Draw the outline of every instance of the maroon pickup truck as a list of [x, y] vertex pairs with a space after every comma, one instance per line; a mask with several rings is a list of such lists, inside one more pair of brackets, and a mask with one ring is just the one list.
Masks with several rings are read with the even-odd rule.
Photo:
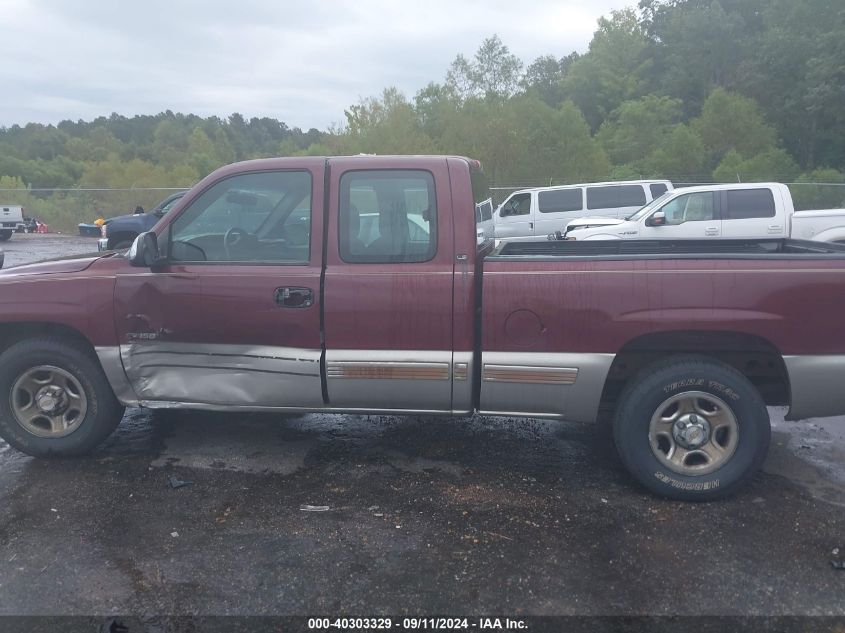
[[755, 473], [766, 455], [770, 434], [766, 405], [788, 405], [790, 419], [845, 413], [845, 246], [787, 240], [680, 242], [658, 241], [506, 243], [496, 249], [475, 221], [490, 196], [479, 162], [459, 157], [362, 157], [265, 159], [222, 167], [195, 186], [150, 232], [140, 235], [129, 251], [21, 266], [0, 274], [0, 435], [17, 449], [36, 456], [83, 454], [113, 432], [127, 406], [228, 410], [368, 412], [461, 415], [472, 413], [593, 421], [602, 406], [613, 412], [615, 446], [628, 470], [651, 491], [679, 499], [712, 499], [732, 493]]

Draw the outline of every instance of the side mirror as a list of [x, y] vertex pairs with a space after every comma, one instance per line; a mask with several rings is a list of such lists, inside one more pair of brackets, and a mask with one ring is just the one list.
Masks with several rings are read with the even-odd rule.
[[133, 266], [150, 268], [159, 264], [163, 263], [164, 259], [160, 254], [158, 248], [157, 235], [153, 232], [145, 232], [138, 235], [129, 250], [127, 256], [130, 262]]
[[646, 226], [662, 226], [666, 224], [665, 212], [661, 211], [657, 211], [649, 217], [646, 222]]
[[486, 242], [484, 228], [477, 228], [476, 235], [476, 240], [477, 246], [482, 246]]

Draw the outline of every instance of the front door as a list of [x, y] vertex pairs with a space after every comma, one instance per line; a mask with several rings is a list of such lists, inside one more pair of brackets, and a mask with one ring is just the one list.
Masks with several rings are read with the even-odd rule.
[[665, 224], [657, 226], [649, 226], [648, 217], [641, 222], [639, 239], [708, 239], [720, 237], [721, 233], [722, 222], [718, 217], [716, 195], [712, 192], [696, 192], [677, 196], [651, 214], [663, 211]]
[[515, 193], [504, 202], [498, 211], [495, 220], [495, 233], [497, 239], [533, 239], [534, 233], [534, 216], [532, 212], [532, 193]]
[[269, 407], [320, 408], [323, 404], [320, 371], [320, 286], [324, 161], [314, 161], [305, 169], [243, 173], [219, 180], [194, 197], [158, 237], [168, 251], [168, 264], [153, 270], [136, 268], [117, 277], [115, 315], [123, 366], [140, 402], [150, 405], [178, 402], [204, 407]]
[[[329, 237], [325, 278], [325, 314], [326, 378], [329, 403], [332, 408], [435, 411], [451, 410], [452, 342], [452, 294], [454, 259], [451, 200], [446, 159], [432, 171], [419, 169], [412, 159], [406, 163], [396, 160], [391, 170], [361, 169], [355, 159], [332, 159], [330, 177], [332, 197], [329, 203]], [[472, 223], [472, 206], [467, 209], [467, 221]]]

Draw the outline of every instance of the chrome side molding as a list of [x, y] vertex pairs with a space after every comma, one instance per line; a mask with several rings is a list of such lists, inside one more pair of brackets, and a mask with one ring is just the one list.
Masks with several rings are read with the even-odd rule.
[[483, 363], [482, 380], [496, 382], [569, 385], [574, 384], [580, 371], [576, 368], [562, 367], [550, 367], [523, 365], [504, 365]]

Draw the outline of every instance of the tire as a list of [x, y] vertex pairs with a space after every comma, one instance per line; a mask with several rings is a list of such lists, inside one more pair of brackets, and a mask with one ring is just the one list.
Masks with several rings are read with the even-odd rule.
[[687, 356], [656, 363], [643, 369], [624, 389], [617, 406], [613, 423], [614, 441], [621, 460], [632, 475], [654, 494], [678, 500], [705, 501], [728, 497], [744, 486], [760, 468], [767, 454], [771, 432], [768, 414], [761, 396], [750, 382], [733, 367], [704, 356]]
[[0, 241], [7, 241], [12, 237], [12, 233], [14, 233], [10, 230], [4, 230], [0, 231]]
[[[117, 400], [97, 360], [89, 350], [74, 342], [56, 338], [28, 339], [14, 344], [0, 354], [0, 436], [16, 449], [35, 457], [55, 457], [78, 456], [90, 452], [115, 430], [123, 416], [124, 408]], [[45, 413], [36, 404], [55, 403], [52, 415]], [[53, 429], [51, 422], [57, 420], [67, 427], [62, 430]], [[33, 398], [32, 394], [41, 395], [42, 399]]]

